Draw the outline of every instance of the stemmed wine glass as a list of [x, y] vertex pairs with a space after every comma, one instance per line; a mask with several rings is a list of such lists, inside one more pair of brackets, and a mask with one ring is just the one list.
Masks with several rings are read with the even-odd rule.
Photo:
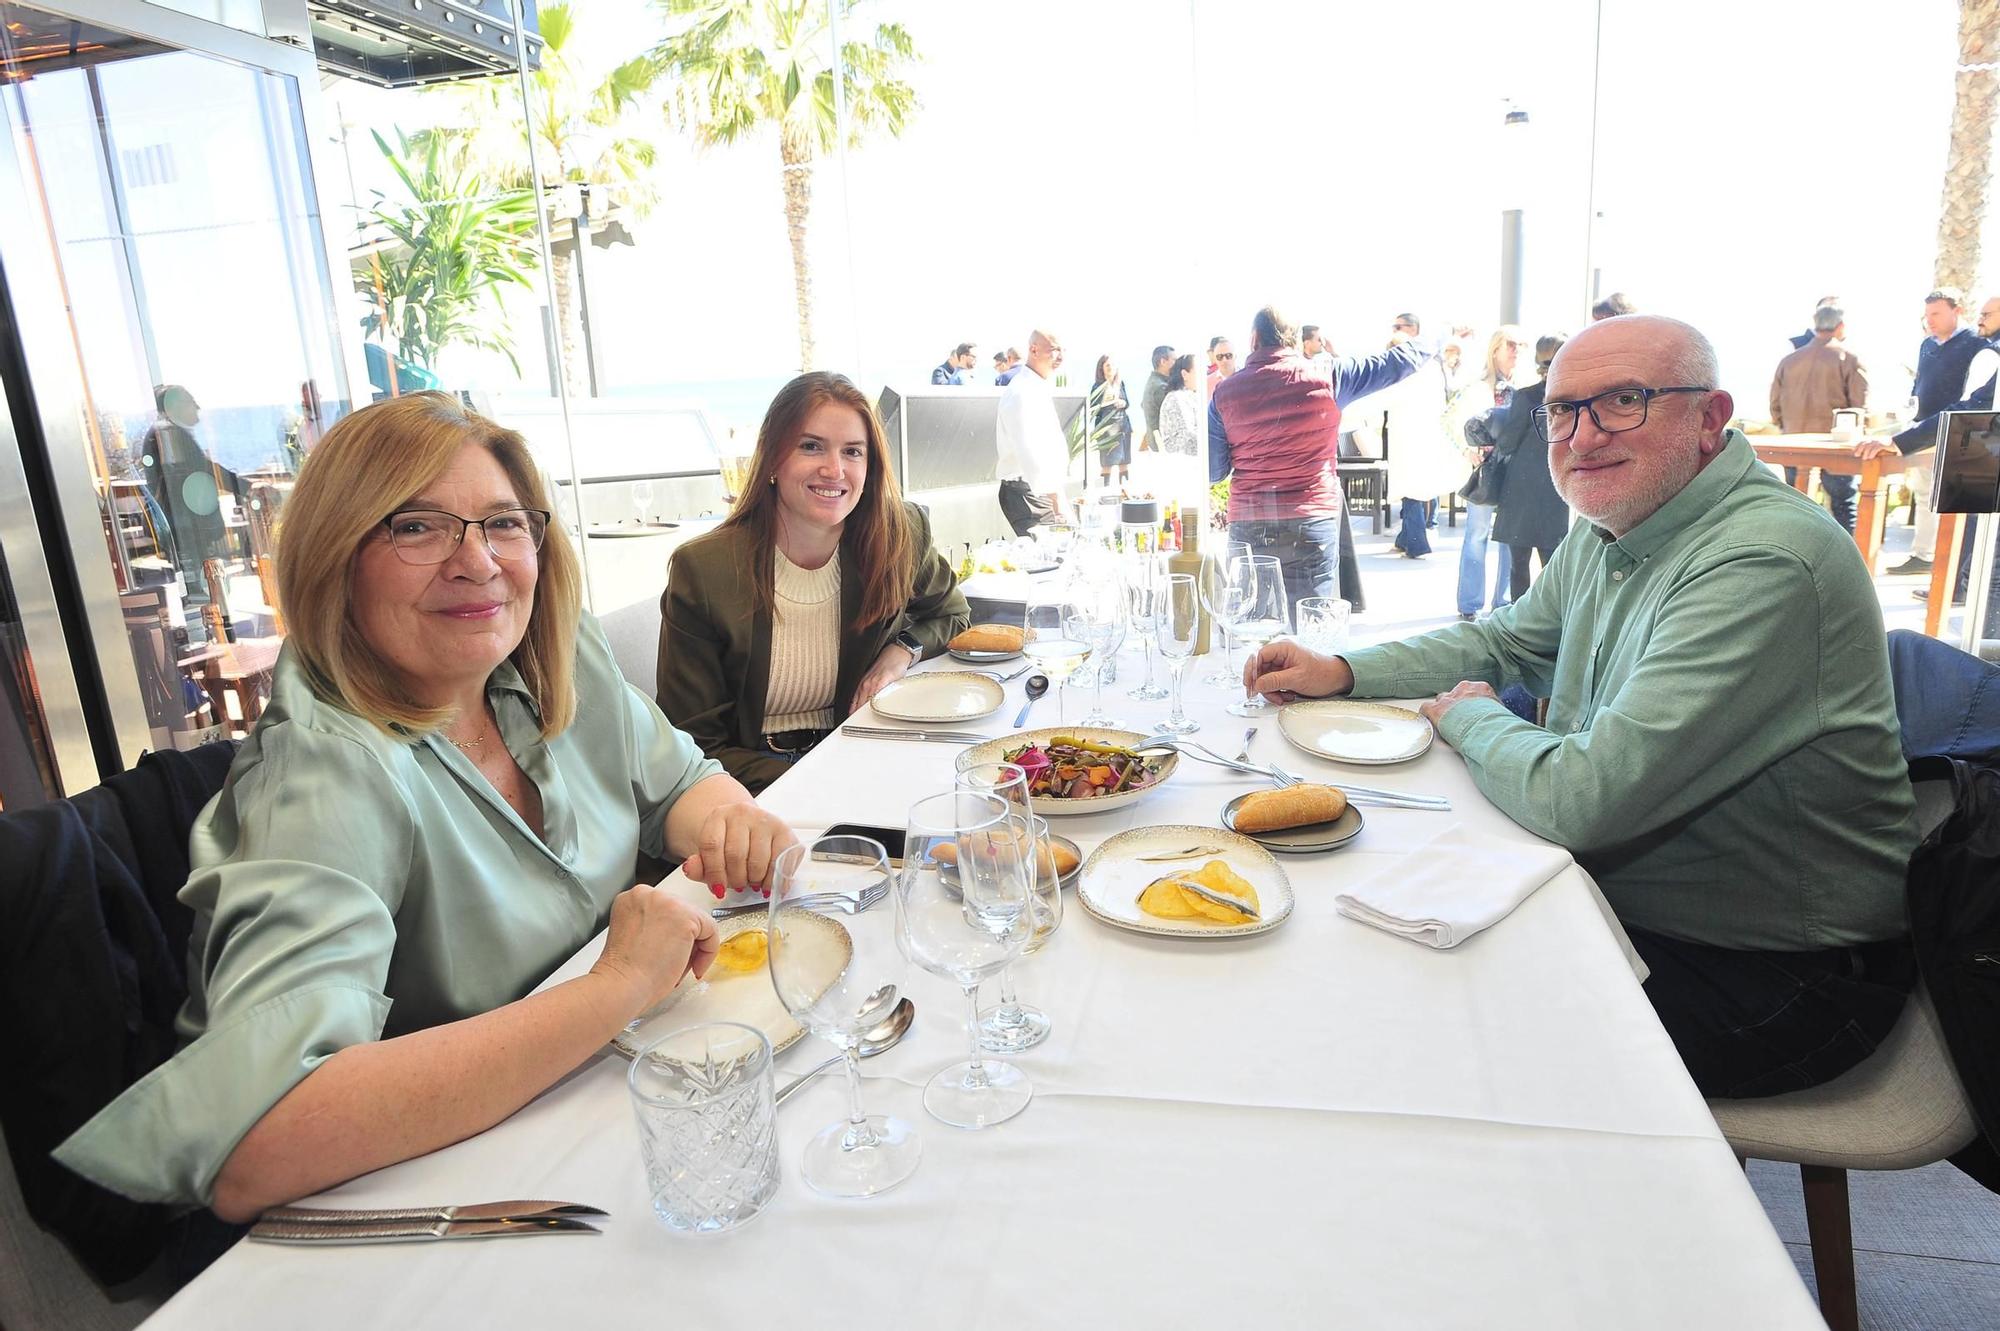
[[1201, 607], [1194, 576], [1186, 573], [1169, 573], [1159, 596], [1155, 635], [1160, 652], [1167, 661], [1172, 675], [1172, 708], [1170, 716], [1160, 727], [1165, 733], [1190, 734], [1200, 730], [1200, 723], [1188, 717], [1182, 708], [1182, 688], [1184, 673], [1199, 636]]
[[649, 513], [654, 499], [654, 486], [651, 478], [642, 478], [630, 483], [630, 498], [637, 512], [637, 523], [642, 527], [647, 526]]
[[[1028, 847], [1046, 844], [1046, 823], [1032, 813], [1026, 772], [1012, 763], [974, 763], [957, 773], [955, 788], [999, 796], [1008, 803], [1014, 839], [1026, 852]], [[984, 1048], [996, 1052], [1017, 1052], [1039, 1044], [1050, 1034], [1051, 1022], [1045, 1011], [1019, 1002], [1014, 987], [1011, 965], [999, 974], [1000, 1000], [996, 1007], [982, 1011], [979, 1018], [979, 1041]], [[1024, 955], [1037, 949], [1060, 920], [1061, 904], [1052, 857], [1044, 867], [1045, 852], [1035, 855], [1034, 905], [1038, 913], [1036, 932], [1024, 950]], [[1046, 890], [1056, 893], [1053, 905], [1045, 897]], [[1045, 867], [1049, 878], [1046, 888], [1042, 880]], [[1043, 917], [1052, 917], [1044, 930]]]
[[1120, 719], [1106, 713], [1103, 706], [1102, 688], [1107, 667], [1124, 641], [1127, 627], [1127, 604], [1123, 582], [1114, 566], [1103, 581], [1081, 582], [1071, 592], [1075, 615], [1071, 621], [1073, 636], [1089, 644], [1094, 671], [1093, 707], [1082, 724], [1103, 727], [1114, 727], [1121, 724]]
[[866, 1114], [856, 1048], [863, 1034], [886, 1019], [898, 1004], [902, 966], [877, 952], [852, 953], [832, 985], [824, 985], [829, 941], [840, 938], [840, 925], [800, 901], [827, 892], [855, 893], [889, 878], [886, 849], [876, 840], [855, 836], [826, 836], [782, 850], [771, 869], [768, 921], [768, 969], [780, 1001], [802, 1026], [837, 1046], [844, 1057], [849, 1091], [849, 1118], [824, 1128], [806, 1144], [801, 1174], [814, 1190], [837, 1197], [863, 1197], [885, 1192], [908, 1178], [918, 1166], [922, 1145], [911, 1123], [892, 1117]]
[[1035, 929], [1027, 858], [1019, 853], [1008, 803], [999, 796], [958, 790], [920, 800], [910, 808], [904, 866], [894, 888], [899, 943], [912, 963], [958, 984], [966, 995], [970, 1058], [941, 1070], [925, 1087], [924, 1104], [933, 1117], [954, 1126], [977, 1129], [1001, 1123], [1025, 1110], [1034, 1092], [1025, 1074], [1011, 1064], [984, 1060], [979, 1037], [978, 986], [1021, 952]]
[[[1231, 582], [1241, 590], [1232, 628], [1234, 635], [1248, 644], [1253, 658], [1263, 644], [1287, 632], [1289, 627], [1289, 610], [1280, 560], [1272, 556], [1252, 556], [1232, 569]], [[1271, 710], [1261, 694], [1239, 697], [1225, 708], [1230, 714], [1240, 717], [1255, 717]]]
[[1222, 637], [1222, 658], [1218, 668], [1202, 678], [1203, 683], [1227, 688], [1240, 685], [1240, 673], [1234, 670], [1228, 613], [1218, 608], [1217, 596], [1227, 588], [1229, 567], [1250, 556], [1248, 541], [1226, 541], [1219, 552], [1205, 552], [1202, 559], [1200, 589], [1203, 606]]
[[1167, 571], [1166, 556], [1142, 552], [1128, 559], [1126, 584], [1131, 632], [1140, 639], [1144, 649], [1145, 677], [1141, 685], [1129, 691], [1128, 697], [1144, 701], [1153, 701], [1167, 698], [1167, 690], [1154, 683], [1154, 634], [1162, 585]]
[[1066, 681], [1091, 655], [1091, 645], [1073, 634], [1072, 627], [1078, 612], [1065, 592], [1052, 598], [1031, 600], [1027, 603], [1023, 624], [1023, 651], [1057, 687], [1059, 726], [1066, 724]]

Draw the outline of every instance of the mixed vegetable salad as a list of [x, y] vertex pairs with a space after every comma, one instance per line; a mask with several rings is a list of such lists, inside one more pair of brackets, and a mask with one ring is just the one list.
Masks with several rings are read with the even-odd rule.
[[1004, 761], [1021, 766], [1026, 775], [1031, 796], [1067, 799], [1090, 799], [1146, 788], [1160, 779], [1160, 761], [1113, 745], [1101, 744], [1071, 736], [1057, 736], [1042, 744], [1027, 744], [1006, 752]]

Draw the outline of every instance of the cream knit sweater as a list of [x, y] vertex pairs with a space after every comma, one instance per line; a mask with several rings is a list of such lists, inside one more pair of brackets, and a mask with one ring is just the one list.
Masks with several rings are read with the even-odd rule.
[[837, 722], [834, 706], [838, 677], [840, 637], [840, 553], [818, 570], [802, 570], [779, 551], [775, 551], [775, 605], [771, 633], [769, 675], [763, 730], [768, 734], [804, 728], [829, 728]]

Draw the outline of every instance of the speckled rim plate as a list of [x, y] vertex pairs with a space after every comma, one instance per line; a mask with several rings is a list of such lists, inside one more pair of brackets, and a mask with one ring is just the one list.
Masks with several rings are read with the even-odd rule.
[[[750, 1025], [767, 1035], [774, 1055], [802, 1039], [806, 1033], [781, 1003], [767, 967], [703, 981], [688, 977], [663, 1004], [612, 1040], [612, 1049], [629, 1060], [654, 1041], [675, 1030], [705, 1022], [728, 1021]], [[854, 954], [851, 936], [841, 922], [808, 910], [789, 910], [786, 937], [796, 944], [809, 942], [816, 997], [831, 987], [845, 970]], [[718, 937], [724, 942], [747, 929], [767, 929], [768, 913], [753, 913], [717, 923]]]
[[[1350, 803], [1338, 819], [1270, 832], [1238, 833], [1275, 852], [1290, 854], [1308, 854], [1334, 850], [1350, 842], [1363, 830], [1364, 821], [1358, 809]], [[1236, 832], [1235, 817], [1242, 802], [1255, 792], [1248, 792], [1229, 801], [1222, 809], [1221, 822], [1224, 828]]]
[[988, 674], [956, 671], [928, 671], [909, 674], [885, 687], [871, 699], [871, 706], [883, 717], [906, 722], [935, 723], [970, 721], [988, 716], [999, 710], [1006, 698], [1004, 688]]
[[[1128, 746], [1148, 737], [1145, 733], [1127, 730], [1070, 725], [1027, 730], [976, 745], [964, 751], [957, 760], [955, 769], [962, 772], [977, 764], [1006, 762], [1005, 753], [1030, 743], [1044, 743], [1058, 736], [1084, 739], [1099, 743]], [[1089, 799], [1033, 797], [1030, 802], [1034, 812], [1045, 817], [1093, 814], [1121, 809], [1144, 798], [1169, 780], [1179, 765], [1179, 754], [1171, 752], [1162, 758], [1159, 779], [1142, 789]]]
[[1343, 763], [1359, 765], [1386, 765], [1412, 760], [1428, 750], [1436, 734], [1429, 721], [1414, 711], [1381, 703], [1340, 699], [1303, 701], [1287, 705], [1278, 713], [1279, 728], [1285, 739], [1304, 752]]
[[[1275, 929], [1289, 918], [1296, 902], [1289, 879], [1271, 852], [1247, 837], [1211, 826], [1167, 825], [1133, 829], [1111, 837], [1097, 847], [1083, 865], [1076, 899], [1086, 912], [1107, 925], [1137, 933], [1180, 938], [1220, 939], [1248, 937]], [[1178, 869], [1197, 870], [1211, 858], [1221, 858], [1257, 890], [1262, 917], [1257, 921], [1233, 925], [1214, 921], [1168, 920], [1144, 913], [1137, 905], [1138, 896], [1150, 882]], [[1221, 853], [1167, 862], [1143, 862], [1138, 856], [1198, 845], [1217, 846]]]
[[947, 648], [949, 656], [966, 663], [983, 665], [1012, 660], [1024, 655], [1020, 650], [1004, 651]]

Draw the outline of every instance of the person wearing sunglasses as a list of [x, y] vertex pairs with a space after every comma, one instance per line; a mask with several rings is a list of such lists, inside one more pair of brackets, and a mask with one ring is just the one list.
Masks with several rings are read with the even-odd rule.
[[[1734, 410], [1707, 338], [1680, 321], [1642, 314], [1590, 325], [1556, 354], [1535, 419], [1559, 491], [1581, 518], [1527, 594], [1485, 619], [1395, 643], [1325, 657], [1283, 640], [1265, 646], [1246, 668], [1246, 686], [1283, 702], [1297, 696], [1434, 697], [1421, 708], [1494, 804], [1530, 832], [1568, 848], [1601, 888], [1651, 972], [1645, 990], [1703, 1094], [1744, 1099], [1820, 1084], [1862, 1061], [1893, 1027], [1915, 975], [1903, 904], [1905, 870], [1918, 841], [1878, 599], [1852, 540], [1825, 512], [1758, 464], [1747, 437], [1727, 426]], [[1495, 689], [1516, 682], [1549, 699], [1545, 727], [1519, 717], [1499, 702]]]
[[[445, 393], [416, 393], [362, 409], [333, 426], [308, 457], [283, 511], [276, 572], [289, 635], [274, 671], [271, 699], [191, 833], [191, 874], [179, 897], [195, 912], [180, 1052], [118, 1097], [57, 1149], [62, 1164], [135, 1200], [205, 1204], [231, 1222], [485, 1130], [566, 1075], [716, 954], [714, 922], [665, 886], [633, 883], [640, 852], [675, 859], [717, 895], [758, 885], [793, 835], [621, 676], [602, 630], [581, 608], [580, 563], [522, 435], [469, 412]], [[603, 952], [587, 972], [535, 994], [531, 990], [608, 924]]]
[[1211, 338], [1209, 346], [1209, 362], [1207, 378], [1207, 389], [1212, 394], [1218, 385], [1237, 371], [1237, 358], [1232, 346], [1226, 337], [1218, 335]]

